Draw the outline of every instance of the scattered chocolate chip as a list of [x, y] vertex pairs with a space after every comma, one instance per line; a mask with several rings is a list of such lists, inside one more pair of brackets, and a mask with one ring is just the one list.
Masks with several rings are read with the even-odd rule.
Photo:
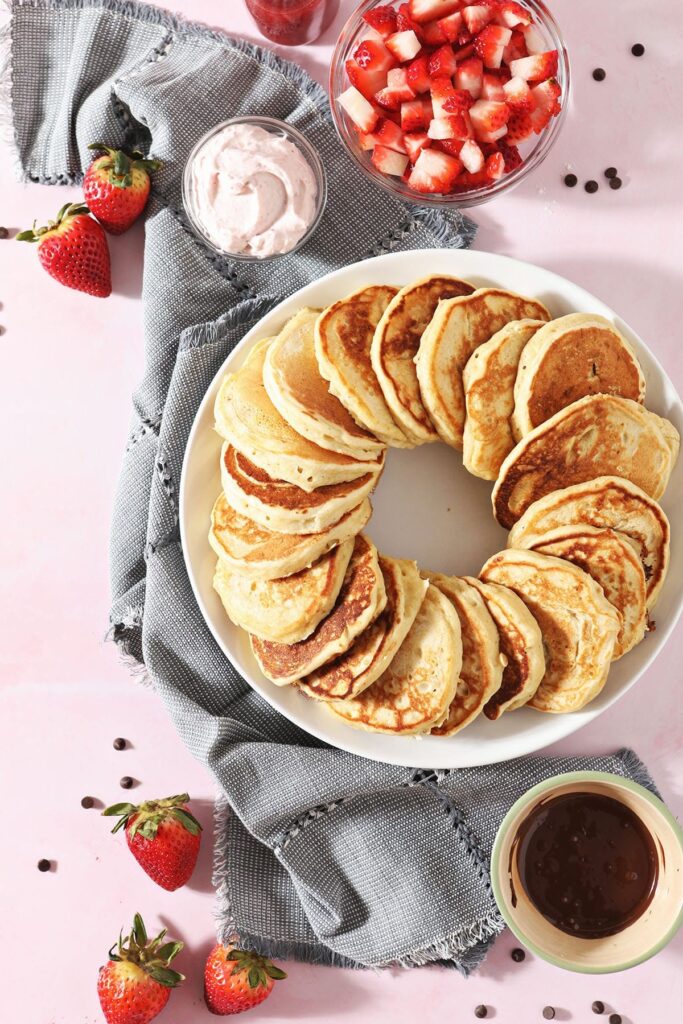
[[525, 960], [526, 955], [524, 950], [520, 948], [516, 948], [511, 951], [511, 957], [513, 961], [519, 963]]
[[586, 192], [591, 194], [597, 192], [599, 188], [598, 182], [594, 180], [590, 180], [586, 182], [584, 187]]
[[93, 797], [89, 796], [84, 796], [81, 800], [81, 806], [85, 809], [89, 809], [93, 807], [95, 802]]
[[542, 1012], [543, 1018], [547, 1020], [553, 1020], [556, 1014], [555, 1009], [551, 1006], [545, 1006]]
[[608, 167], [604, 172], [605, 177], [609, 179], [615, 178], [618, 173], [617, 167]]
[[602, 68], [596, 68], [592, 74], [593, 79], [597, 81], [603, 81], [606, 77], [606, 71]]
[[134, 781], [132, 777], [128, 776], [125, 776], [120, 779], [120, 783], [121, 788], [128, 789], [133, 788]]
[[578, 182], [578, 179], [576, 175], [572, 173], [568, 173], [564, 178], [564, 182], [566, 186], [572, 188], [576, 186]]
[[474, 1014], [477, 1019], [485, 1019], [488, 1015], [488, 1011], [486, 1006], [480, 1003], [475, 1009]]
[[127, 748], [127, 740], [121, 737], [117, 737], [113, 742], [113, 746], [116, 751], [121, 751]]
[[50, 860], [43, 858], [38, 861], [37, 867], [40, 872], [46, 872], [50, 870], [52, 865]]
[[637, 43], [632, 46], [631, 52], [634, 56], [638, 57], [642, 56], [645, 52], [645, 48], [643, 44]]
[[615, 177], [610, 179], [609, 183], [609, 187], [614, 190], [617, 190], [621, 188], [623, 183], [619, 177]]
[[609, 1024], [622, 1024], [622, 1018], [620, 1014], [616, 1013], [612, 1013], [609, 1018]]
[[605, 1004], [601, 1001], [597, 1000], [592, 1003], [591, 1008], [594, 1014], [603, 1014], [605, 1010]]
[[4, 226], [0, 226], [0, 239], [7, 239], [9, 236], [9, 230], [5, 227]]

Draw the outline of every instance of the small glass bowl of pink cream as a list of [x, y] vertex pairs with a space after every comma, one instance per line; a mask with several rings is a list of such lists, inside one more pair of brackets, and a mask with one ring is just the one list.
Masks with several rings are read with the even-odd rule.
[[267, 117], [254, 116], [235, 118], [216, 125], [194, 147], [185, 166], [182, 187], [184, 208], [194, 231], [216, 253], [240, 261], [263, 261], [296, 251], [308, 241], [320, 222], [326, 203], [326, 177], [319, 154], [299, 131], [285, 122]]

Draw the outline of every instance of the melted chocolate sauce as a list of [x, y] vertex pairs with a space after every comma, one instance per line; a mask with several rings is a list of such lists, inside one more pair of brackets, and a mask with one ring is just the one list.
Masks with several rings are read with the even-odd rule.
[[616, 799], [596, 793], [566, 793], [541, 802], [522, 824], [517, 839], [516, 859], [520, 880], [530, 900], [542, 915], [563, 932], [582, 938], [597, 938], [617, 934], [640, 917], [652, 900], [658, 876], [658, 858], [653, 838], [643, 823], [627, 806]]

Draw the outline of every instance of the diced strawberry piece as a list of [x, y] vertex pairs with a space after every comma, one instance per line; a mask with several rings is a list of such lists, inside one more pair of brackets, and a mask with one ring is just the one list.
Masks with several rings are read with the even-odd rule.
[[375, 132], [377, 136], [379, 144], [394, 150], [404, 153], [406, 152], [403, 133], [400, 127], [392, 121], [388, 119], [383, 119], [380, 123]]
[[435, 142], [435, 146], [441, 151], [450, 155], [458, 157], [464, 143], [464, 141], [459, 139], [446, 139]]
[[461, 0], [409, 0], [408, 4], [410, 16], [415, 21], [422, 23], [442, 18], [456, 11], [460, 6]]
[[402, 94], [402, 101], [407, 101], [414, 98], [415, 94], [408, 82], [407, 71], [405, 67], [391, 69], [388, 73], [387, 80], [387, 85], [388, 89]]
[[499, 140], [506, 136], [507, 132], [507, 125], [505, 124], [500, 127], [491, 131], [480, 131], [477, 135], [477, 139], [481, 146], [487, 145], [488, 146], [497, 144]]
[[439, 20], [437, 23], [444, 34], [448, 42], [452, 43], [457, 41], [462, 29], [463, 18], [460, 12], [456, 12]]
[[456, 70], [455, 83], [458, 89], [466, 89], [475, 100], [480, 96], [483, 83], [483, 66], [482, 61], [478, 58], [472, 57], [461, 63]]
[[507, 125], [507, 133], [506, 142], [515, 145], [527, 140], [533, 132], [533, 126], [529, 112], [517, 110], [511, 110], [509, 119]]
[[451, 76], [455, 73], [457, 65], [456, 58], [453, 49], [448, 43], [435, 50], [429, 59], [429, 72], [431, 77]]
[[501, 178], [505, 171], [505, 163], [503, 155], [499, 152], [491, 155], [486, 159], [484, 171], [489, 179], [493, 180], [497, 180]]
[[395, 65], [395, 60], [384, 44], [380, 40], [370, 39], [365, 39], [359, 45], [353, 54], [353, 58], [356, 64], [362, 69], [367, 71], [380, 70], [385, 72]]
[[520, 77], [528, 81], [541, 82], [556, 75], [558, 67], [558, 50], [553, 50], [512, 61], [510, 65], [510, 71], [513, 77]]
[[338, 96], [337, 101], [361, 132], [372, 132], [376, 125], [378, 120], [377, 112], [364, 96], [354, 86], [350, 86], [347, 90]]
[[401, 127], [404, 132], [409, 132], [427, 128], [431, 119], [432, 110], [430, 101], [424, 98], [418, 98], [401, 104]]
[[470, 43], [459, 48], [456, 52], [456, 59], [458, 63], [459, 63], [473, 56], [475, 51], [474, 50], [474, 45]]
[[510, 111], [505, 103], [480, 99], [472, 107], [469, 112], [471, 121], [478, 138], [484, 137], [488, 134], [496, 131], [507, 123]]
[[479, 5], [473, 5], [464, 7], [461, 13], [469, 31], [472, 35], [476, 35], [493, 19], [493, 11], [491, 7], [487, 5], [481, 4]]
[[504, 83], [501, 78], [488, 72], [484, 72], [483, 76], [482, 85], [481, 98], [501, 102], [506, 102], [506, 95], [504, 91]]
[[377, 92], [374, 98], [377, 104], [385, 111], [399, 112], [402, 104], [404, 100], [401, 94], [395, 90], [386, 87]]
[[388, 5], [383, 5], [372, 9], [364, 13], [363, 18], [365, 22], [378, 32], [385, 40], [397, 31], [397, 17], [396, 12], [392, 6]]
[[459, 192], [466, 192], [489, 185], [490, 181], [483, 167], [480, 171], [473, 173], [465, 171], [459, 176], [455, 184], [454, 191]]
[[444, 103], [455, 95], [456, 91], [450, 78], [446, 77], [434, 78], [431, 83], [430, 91], [434, 117], [437, 118], [448, 115], [448, 111], [445, 110]]
[[409, 132], [404, 135], [404, 143], [411, 163], [415, 163], [422, 149], [428, 148], [430, 144], [429, 138], [426, 132]]
[[425, 45], [432, 47], [437, 47], [443, 45], [448, 42], [446, 33], [440, 21], [433, 21], [420, 26], [423, 41]]
[[386, 47], [396, 59], [403, 63], [412, 60], [419, 52], [421, 48], [421, 43], [414, 31], [408, 29], [407, 31], [397, 32], [386, 39]]
[[528, 54], [524, 36], [521, 31], [513, 30], [510, 41], [505, 48], [503, 52], [503, 63], [508, 65], [514, 60], [526, 57]]
[[377, 112], [380, 120], [389, 120], [399, 127], [400, 127], [400, 106], [397, 110], [392, 110], [388, 108], [380, 108], [378, 105]]
[[463, 145], [459, 155], [459, 158], [465, 170], [471, 173], [475, 173], [483, 168], [484, 162], [483, 152], [474, 140], [466, 140]]
[[397, 11], [397, 31], [406, 31], [413, 30], [421, 39], [420, 26], [411, 18], [409, 10], [409, 2], [404, 2], [399, 7]]
[[469, 138], [471, 135], [469, 124], [463, 115], [450, 115], [444, 118], [432, 119], [429, 126], [428, 133], [429, 138], [434, 140], [455, 139], [463, 140]]
[[408, 163], [408, 156], [382, 145], [377, 145], [374, 149], [371, 161], [376, 168], [387, 175], [401, 177], [405, 170]]
[[497, 25], [488, 25], [478, 35], [474, 43], [474, 50], [482, 59], [485, 66], [489, 68], [500, 68], [504, 50], [510, 41], [512, 34], [510, 29]]
[[530, 111], [534, 105], [534, 101], [528, 83], [523, 79], [517, 76], [504, 83], [502, 88], [504, 100], [510, 107], [514, 109]]
[[360, 149], [366, 151], [372, 150], [378, 143], [377, 136], [371, 132], [369, 133], [360, 133], [358, 138]]
[[522, 165], [523, 161], [520, 153], [516, 146], [508, 144], [507, 138], [504, 142], [499, 142], [499, 151], [504, 158], [505, 166], [505, 172], [508, 173]]
[[462, 168], [460, 160], [436, 149], [430, 148], [422, 151], [417, 160], [409, 179], [409, 185], [416, 191], [424, 193], [447, 193], [451, 188]]
[[386, 71], [380, 70], [368, 71], [359, 67], [352, 59], [346, 61], [345, 67], [350, 83], [368, 100], [374, 98], [374, 95], [386, 85]]
[[514, 0], [500, 0], [495, 7], [494, 19], [501, 25], [513, 29], [522, 26], [528, 26], [531, 22], [531, 15], [528, 10]]
[[429, 91], [431, 85], [431, 81], [428, 70], [428, 58], [426, 54], [418, 57], [410, 63], [407, 69], [408, 82], [410, 86], [416, 94], [424, 93]]
[[547, 43], [537, 26], [532, 24], [521, 30], [524, 39], [527, 52], [531, 55], [536, 55], [541, 54], [546, 51]]
[[559, 99], [562, 90], [556, 80], [551, 79], [536, 86], [530, 91], [535, 107], [530, 116], [533, 131], [539, 134], [547, 125], [553, 116], [557, 116], [562, 108]]
[[458, 113], [469, 110], [475, 101], [469, 92], [464, 89], [454, 89], [443, 102], [442, 106], [444, 113]]

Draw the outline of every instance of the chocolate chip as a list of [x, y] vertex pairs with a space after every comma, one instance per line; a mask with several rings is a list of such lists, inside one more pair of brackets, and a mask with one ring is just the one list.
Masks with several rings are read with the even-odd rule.
[[586, 192], [592, 194], [598, 191], [599, 187], [598, 182], [594, 180], [590, 180], [586, 182], [584, 187]]
[[37, 867], [40, 872], [46, 872], [50, 870], [52, 865], [50, 860], [43, 858], [38, 861]]
[[621, 188], [623, 183], [619, 177], [615, 177], [609, 180], [609, 187], [614, 190], [617, 190]]
[[632, 46], [631, 52], [634, 56], [638, 57], [642, 56], [645, 52], [645, 48], [643, 44], [637, 43]]
[[578, 182], [578, 179], [576, 175], [572, 173], [568, 173], [564, 178], [564, 182], [566, 186], [571, 188], [575, 187]]
[[519, 963], [525, 960], [526, 955], [524, 950], [520, 948], [516, 948], [511, 951], [511, 957], [513, 961]]
[[0, 226], [0, 239], [7, 239], [9, 236], [9, 230], [5, 227], [4, 226]]
[[127, 740], [121, 737], [117, 737], [113, 742], [113, 746], [115, 750], [120, 751], [126, 749], [127, 745]]
[[477, 1019], [485, 1019], [488, 1015], [488, 1011], [486, 1006], [480, 1003], [475, 1009], [474, 1014]]
[[89, 796], [84, 796], [81, 800], [81, 806], [85, 809], [89, 809], [93, 807], [95, 802], [93, 797]]
[[604, 172], [605, 177], [609, 179], [617, 177], [618, 172], [617, 167], [608, 167]]
[[592, 74], [593, 79], [597, 81], [603, 81], [606, 77], [606, 71], [602, 68], [596, 68]]
[[592, 1003], [592, 1010], [594, 1014], [603, 1014], [605, 1010], [605, 1004], [601, 1001], [597, 1000]]
[[553, 1020], [555, 1017], [555, 1009], [551, 1006], [545, 1006], [542, 1012], [543, 1018], [547, 1020]]
[[132, 777], [128, 776], [125, 776], [120, 779], [120, 783], [121, 788], [128, 789], [133, 788], [134, 781]]
[[616, 1013], [612, 1013], [609, 1018], [609, 1024], [622, 1024], [622, 1018], [620, 1014]]

